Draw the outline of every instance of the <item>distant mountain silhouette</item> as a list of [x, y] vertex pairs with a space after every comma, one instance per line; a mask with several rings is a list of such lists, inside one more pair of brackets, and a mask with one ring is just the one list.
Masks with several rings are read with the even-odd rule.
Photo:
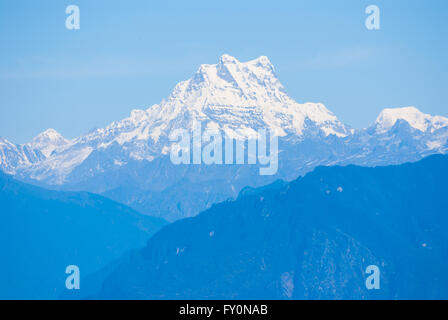
[[[56, 299], [65, 288], [66, 270], [67, 265], [76, 265], [80, 267], [81, 278], [100, 269], [129, 250], [143, 247], [152, 234], [165, 224], [164, 220], [141, 215], [132, 209], [97, 195], [87, 193], [63, 192], [51, 191], [21, 183], [0, 172], [0, 299]], [[81, 291], [83, 285], [81, 280]]]
[[[145, 249], [126, 256], [105, 281], [101, 291], [90, 297], [104, 299], [345, 299], [448, 299], [448, 276], [446, 265], [448, 258], [448, 187], [448, 156], [435, 155], [418, 162], [394, 166], [370, 168], [353, 166], [341, 167], [318, 167], [311, 173], [290, 183], [278, 182], [261, 189], [244, 189], [237, 200], [218, 204], [197, 216], [178, 221], [165, 227], [150, 239]], [[377, 265], [381, 272], [380, 290], [367, 290], [365, 283], [367, 277], [366, 268], [370, 265]]]

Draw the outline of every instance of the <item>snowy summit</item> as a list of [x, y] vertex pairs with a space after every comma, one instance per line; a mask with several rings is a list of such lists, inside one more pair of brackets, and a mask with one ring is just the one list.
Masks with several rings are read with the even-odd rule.
[[[117, 168], [125, 168], [128, 163], [153, 160], [167, 155], [172, 144], [168, 137], [176, 129], [192, 129], [193, 123], [200, 122], [203, 128], [219, 130], [235, 140], [256, 136], [258, 129], [266, 129], [296, 146], [304, 142], [308, 149], [296, 155], [292, 159], [302, 159], [295, 166], [304, 169], [320, 164], [332, 164], [354, 160], [364, 165], [377, 164], [378, 158], [382, 161], [412, 159], [427, 152], [443, 152], [447, 151], [448, 118], [424, 114], [414, 107], [384, 109], [378, 117], [372, 128], [364, 130], [353, 130], [338, 120], [335, 115], [321, 103], [298, 103], [289, 96], [276, 74], [274, 67], [266, 55], [243, 63], [229, 54], [223, 54], [215, 64], [202, 64], [191, 78], [177, 84], [167, 99], [144, 110], [133, 110], [128, 118], [115, 122], [104, 128], [97, 129], [70, 141], [52, 129], [42, 132], [28, 144], [16, 145], [0, 139], [0, 167], [3, 171], [14, 174], [18, 172], [24, 178], [42, 181], [52, 185], [67, 183], [67, 178], [76, 168], [83, 167], [82, 172], [89, 178]], [[400, 135], [391, 130], [400, 119], [425, 135], [424, 139], [416, 139], [409, 150], [395, 150], [397, 157], [388, 147], [400, 146]], [[378, 137], [389, 133], [397, 136], [394, 140]], [[343, 139], [344, 148], [339, 148], [335, 139]], [[392, 145], [377, 149], [378, 145], [387, 144], [389, 140]], [[384, 150], [384, 158], [373, 153]], [[85, 179], [78, 174], [74, 174], [75, 179]]]
[[404, 120], [412, 127], [423, 132], [429, 131], [432, 132], [441, 128], [448, 126], [448, 118], [443, 117], [439, 116], [432, 116], [428, 114], [424, 114], [416, 108], [411, 106], [412, 107], [408, 107], [389, 109], [384, 109], [380, 114], [377, 119], [375, 123], [378, 131], [383, 132], [387, 131], [393, 127], [398, 120]]

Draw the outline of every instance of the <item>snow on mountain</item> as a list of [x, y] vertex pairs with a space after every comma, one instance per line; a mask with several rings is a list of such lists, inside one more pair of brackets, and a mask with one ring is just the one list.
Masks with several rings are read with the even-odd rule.
[[407, 122], [410, 126], [422, 132], [434, 132], [434, 131], [444, 127], [448, 127], [448, 118], [426, 114], [423, 113], [416, 108], [411, 106], [412, 107], [408, 107], [389, 109], [384, 109], [380, 114], [375, 122], [376, 130], [381, 133], [389, 130], [395, 125], [398, 120], [403, 120]]
[[[224, 54], [216, 64], [202, 64], [193, 77], [178, 84], [167, 99], [145, 110], [133, 110], [128, 118], [115, 122], [104, 128], [97, 129], [69, 142], [52, 129], [35, 138], [30, 145], [42, 151], [49, 158], [40, 163], [24, 169], [26, 175], [38, 180], [47, 179], [51, 176], [51, 183], [63, 184], [65, 178], [74, 168], [80, 164], [94, 151], [102, 151], [120, 146], [120, 157], [138, 161], [145, 160], [150, 161], [168, 152], [170, 144], [168, 137], [175, 129], [192, 129], [193, 123], [199, 121], [204, 127], [213, 127], [236, 139], [245, 138], [251, 133], [260, 128], [267, 128], [279, 136], [292, 136], [299, 140], [309, 131], [320, 130], [324, 136], [334, 135], [340, 137], [345, 137], [350, 134], [349, 128], [344, 125], [324, 105], [317, 103], [299, 104], [287, 95], [283, 86], [277, 78], [273, 66], [267, 57], [263, 56], [248, 62], [240, 62], [235, 58]], [[121, 159], [115, 159], [114, 163], [121, 165], [126, 162]], [[92, 171], [100, 172], [103, 168], [92, 168]]]
[[152, 137], [155, 141], [168, 129], [173, 129], [172, 125], [177, 126], [182, 125], [187, 128], [191, 128], [192, 120], [211, 122], [211, 126], [218, 127], [230, 135], [243, 133], [249, 129], [268, 128], [280, 136], [284, 136], [288, 134], [302, 135], [305, 129], [305, 122], [307, 118], [327, 134], [333, 134], [344, 137], [348, 134], [348, 130], [324, 105], [311, 103], [299, 104], [287, 95], [283, 86], [278, 79], [273, 66], [267, 57], [263, 57], [244, 63], [240, 62], [235, 58], [228, 55], [223, 55], [217, 64], [207, 65], [202, 65], [191, 79], [179, 83], [166, 101], [147, 110], [148, 115], [157, 125], [152, 132]]
[[42, 161], [45, 157], [39, 150], [35, 150], [26, 145], [16, 145], [12, 143], [7, 140], [0, 137], [0, 169], [9, 174], [15, 174], [18, 167], [26, 167], [38, 162]]
[[[269, 129], [280, 137], [287, 137], [286, 141], [296, 144], [293, 153], [283, 157], [291, 162], [289, 167], [307, 171], [311, 167], [324, 164], [330, 165], [353, 162], [364, 165], [390, 164], [416, 159], [424, 155], [436, 152], [445, 153], [448, 149], [448, 118], [427, 115], [412, 107], [383, 110], [372, 127], [364, 130], [353, 130], [339, 121], [335, 115], [320, 103], [299, 103], [289, 97], [277, 76], [274, 67], [266, 56], [246, 62], [241, 62], [229, 55], [223, 55], [216, 64], [203, 64], [191, 78], [178, 84], [167, 99], [144, 110], [133, 110], [128, 118], [115, 122], [104, 128], [96, 129], [69, 142], [55, 131], [50, 129], [36, 137], [31, 143], [21, 146], [5, 143], [1, 150], [1, 169], [11, 173], [19, 172], [22, 179], [38, 180], [51, 185], [62, 185], [68, 183], [67, 178], [76, 171], [76, 180], [88, 179], [123, 167], [132, 162], [152, 161], [168, 154], [170, 147], [169, 135], [176, 129], [192, 129], [193, 123], [200, 121], [204, 127], [216, 128], [237, 139], [244, 138], [261, 128]], [[304, 173], [293, 171], [290, 175]]]
[[201, 65], [195, 75], [190, 79], [182, 82], [177, 85], [168, 99], [145, 110], [133, 110], [130, 117], [99, 130], [90, 136], [93, 140], [99, 137], [107, 144], [114, 141], [122, 145], [133, 140], [146, 140], [150, 138], [156, 145], [162, 137], [167, 138], [174, 129], [180, 128], [191, 129], [194, 121], [200, 121], [206, 126], [210, 126], [221, 129], [230, 135], [244, 133], [249, 129], [268, 128], [280, 136], [290, 134], [301, 135], [305, 129], [305, 122], [307, 118], [317, 125], [326, 135], [333, 134], [340, 136], [345, 136], [350, 132], [324, 105], [311, 103], [299, 104], [289, 97], [274, 72], [274, 68], [266, 56], [244, 63], [240, 62], [235, 58], [224, 54], [215, 65]]
[[42, 152], [46, 156], [44, 157], [49, 157], [53, 151], [62, 149], [68, 145], [69, 141], [66, 139], [54, 129], [48, 129], [37, 136], [33, 139], [29, 145], [31, 149], [36, 149]]
[[423, 113], [414, 107], [404, 107], [402, 108], [389, 108], [382, 110], [374, 123], [366, 129], [358, 130], [344, 142], [346, 149], [343, 154], [338, 154], [337, 159], [333, 164], [355, 164], [365, 166], [372, 166], [398, 164], [405, 162], [410, 162], [417, 161], [432, 154], [444, 154], [448, 152], [448, 119], [440, 116], [433, 116]]
[[56, 150], [62, 150], [70, 144], [70, 142], [64, 138], [57, 132], [53, 129], [49, 129], [34, 138], [30, 143], [20, 145], [16, 145], [4, 139], [0, 138], [0, 169], [9, 174], [14, 174], [19, 170], [25, 168], [34, 167], [43, 162]]
[[100, 129], [83, 137], [78, 141], [101, 141], [100, 146], [104, 148], [114, 142], [123, 145], [130, 142], [150, 140], [154, 147], [155, 154], [140, 153], [133, 155], [137, 158], [151, 159], [161, 151], [165, 145], [169, 135], [173, 130], [180, 128], [191, 129], [194, 121], [200, 121], [203, 125], [221, 129], [229, 135], [237, 138], [245, 135], [248, 131], [260, 128], [268, 128], [280, 136], [284, 136], [288, 134], [302, 135], [305, 129], [305, 119], [310, 120], [323, 131], [325, 135], [347, 136], [350, 132], [324, 105], [311, 103], [299, 104], [289, 97], [274, 72], [274, 68], [266, 56], [244, 63], [240, 62], [235, 58], [224, 54], [215, 65], [202, 65], [191, 79], [182, 82], [177, 85], [168, 99], [145, 110], [133, 110], [129, 118], [114, 123], [104, 129]]

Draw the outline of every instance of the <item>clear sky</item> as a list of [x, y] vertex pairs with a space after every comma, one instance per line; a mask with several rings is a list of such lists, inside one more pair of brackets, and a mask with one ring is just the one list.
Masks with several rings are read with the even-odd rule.
[[[229, 0], [225, 1], [75, 0], [0, 0], [0, 136], [17, 143], [26, 142], [43, 130], [53, 127], [69, 139], [128, 116], [133, 108], [146, 108], [168, 96], [175, 84], [192, 76], [201, 63], [215, 63], [224, 52], [244, 61], [266, 54], [276, 68], [277, 74], [291, 96], [300, 102], [322, 102], [344, 122], [356, 128], [367, 127], [383, 108], [414, 105], [424, 112], [448, 116], [447, 82], [448, 68], [448, 0], [351, 0], [267, 1]], [[365, 26], [365, 8], [373, 3], [381, 9], [381, 31], [369, 31]], [[81, 30], [67, 30], [65, 26], [65, 8], [71, 4], [79, 5], [81, 13]]]

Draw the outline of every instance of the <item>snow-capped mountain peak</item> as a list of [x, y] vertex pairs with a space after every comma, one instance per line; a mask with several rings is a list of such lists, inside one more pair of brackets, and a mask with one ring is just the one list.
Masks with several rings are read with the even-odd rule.
[[396, 108], [389, 108], [382, 110], [375, 122], [375, 127], [378, 132], [385, 132], [392, 128], [398, 120], [403, 120], [407, 122], [410, 126], [422, 132], [432, 132], [441, 128], [448, 126], [448, 118], [443, 117], [439, 116], [434, 116], [427, 114], [423, 113], [415, 107], [411, 106], [410, 107]]
[[51, 128], [50, 128], [39, 134], [32, 140], [32, 143], [38, 143], [44, 141], [49, 141], [53, 142], [62, 141], [66, 141], [66, 140], [60, 133], [55, 130]]
[[219, 64], [224, 64], [228, 63], [235, 64], [240, 62], [234, 57], [228, 54], [223, 54], [219, 59]]
[[[221, 56], [216, 64], [202, 64], [192, 78], [178, 84], [167, 99], [145, 110], [133, 110], [128, 118], [114, 122], [107, 127], [94, 130], [71, 141], [67, 140], [54, 130], [48, 130], [37, 137], [29, 144], [30, 149], [39, 150], [47, 159], [31, 167], [22, 169], [22, 174], [37, 180], [46, 180], [51, 183], [61, 184], [72, 171], [81, 164], [94, 152], [109, 153], [112, 158], [117, 157], [119, 163], [130, 161], [150, 161], [166, 154], [171, 145], [168, 137], [176, 129], [192, 129], [195, 122], [201, 122], [203, 127], [218, 129], [235, 139], [245, 139], [249, 136], [253, 137], [257, 130], [263, 128], [280, 137], [289, 136], [298, 141], [303, 139], [307, 136], [332, 135], [343, 137], [351, 134], [350, 130], [338, 120], [336, 116], [320, 103], [299, 103], [287, 95], [286, 91], [276, 75], [274, 67], [267, 57], [263, 56], [246, 62], [241, 62], [234, 57], [226, 54]], [[99, 164], [87, 171], [92, 175], [105, 169]]]
[[34, 138], [29, 145], [31, 149], [36, 149], [40, 151], [46, 157], [50, 156], [53, 151], [62, 149], [69, 144], [69, 140], [65, 139], [60, 133], [53, 129], [48, 129], [41, 133]]
[[251, 100], [258, 100], [263, 97], [265, 92], [277, 93], [277, 95], [272, 94], [270, 98], [276, 98], [280, 100], [280, 96], [277, 91], [286, 94], [282, 85], [278, 79], [273, 66], [267, 57], [263, 56], [247, 62], [240, 62], [234, 57], [226, 54], [221, 56], [217, 64], [204, 64], [200, 66], [196, 74], [191, 80], [192, 86], [204, 84], [213, 86], [210, 89], [220, 90], [225, 89], [232, 89], [237, 91], [240, 95], [240, 99]]
[[[172, 122], [187, 128], [191, 128], [191, 121], [196, 120], [210, 122], [227, 132], [261, 128], [268, 128], [280, 136], [291, 134], [301, 136], [306, 128], [306, 122], [310, 121], [327, 135], [332, 134], [343, 136], [348, 134], [347, 128], [327, 109], [321, 104], [306, 103], [301, 105], [289, 97], [277, 76], [273, 66], [267, 57], [263, 56], [247, 62], [240, 62], [235, 57], [225, 54], [219, 59], [217, 64], [202, 64], [191, 79], [182, 82], [177, 85], [168, 99], [160, 104], [150, 108], [148, 112], [159, 118], [154, 122]], [[184, 121], [189, 118], [189, 122]], [[172, 128], [168, 124], [167, 128]]]
[[[129, 165], [135, 162], [152, 161], [167, 155], [172, 144], [168, 136], [177, 129], [191, 130], [194, 123], [199, 121], [203, 127], [217, 129], [235, 139], [253, 137], [258, 129], [266, 129], [280, 137], [286, 137], [287, 144], [299, 144], [308, 140], [313, 143], [303, 145], [311, 148], [320, 141], [331, 149], [326, 143], [335, 137], [343, 138], [348, 148], [337, 149], [337, 142], [333, 151], [321, 154], [323, 149], [313, 156], [319, 158], [332, 159], [329, 165], [345, 159], [366, 159], [367, 164], [377, 159], [369, 156], [378, 144], [393, 141], [387, 148], [413, 145], [418, 152], [444, 152], [447, 146], [448, 118], [423, 114], [414, 107], [383, 110], [377, 119], [373, 128], [357, 133], [339, 121], [335, 115], [321, 103], [299, 103], [290, 97], [276, 75], [274, 67], [267, 57], [263, 56], [243, 63], [227, 54], [220, 57], [216, 64], [202, 64], [192, 78], [178, 83], [167, 99], [144, 110], [133, 110], [128, 118], [115, 122], [104, 128], [95, 129], [84, 135], [69, 141], [54, 130], [50, 129], [37, 136], [30, 144], [16, 145], [0, 142], [0, 168], [7, 172], [18, 172], [22, 177], [42, 181], [51, 185], [68, 183], [68, 181], [85, 179]], [[385, 139], [382, 133], [392, 128], [400, 118], [428, 136], [414, 143], [402, 142], [402, 137]], [[438, 130], [433, 136], [432, 132], [446, 126], [447, 130]], [[313, 160], [307, 163], [320, 163]], [[306, 156], [301, 153], [298, 158]], [[395, 137], [395, 132], [389, 134]]]

